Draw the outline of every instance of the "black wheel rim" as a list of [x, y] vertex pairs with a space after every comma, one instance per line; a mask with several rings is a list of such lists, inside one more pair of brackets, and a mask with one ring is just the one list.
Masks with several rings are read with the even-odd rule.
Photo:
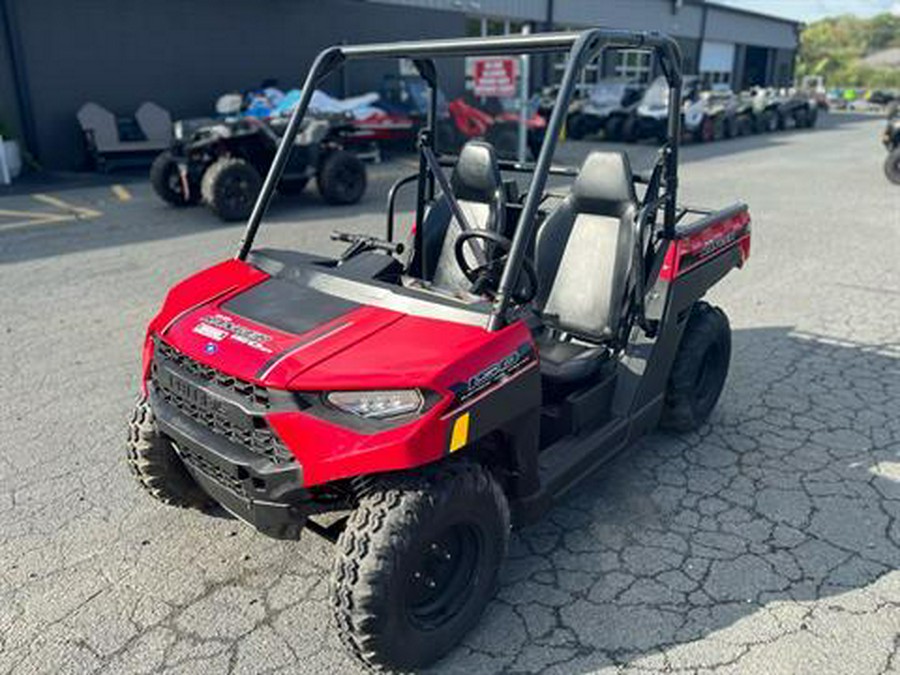
[[475, 585], [477, 568], [482, 555], [483, 543], [479, 531], [471, 524], [459, 523], [449, 527], [425, 544], [417, 557], [417, 562], [407, 581], [407, 614], [411, 623], [421, 630], [434, 630], [444, 625], [458, 614], [467, 603]]
[[223, 202], [226, 208], [230, 212], [235, 212], [240, 211], [245, 208], [251, 199], [249, 182], [244, 178], [237, 176], [226, 177], [222, 180], [221, 191]]
[[359, 179], [358, 171], [352, 165], [346, 164], [339, 167], [336, 173], [336, 187], [340, 197], [344, 200], [350, 201], [354, 199], [358, 190]]
[[183, 191], [183, 186], [180, 173], [177, 166], [172, 165], [167, 170], [164, 177], [164, 185], [169, 194], [177, 201], [185, 201], [186, 197]]
[[724, 352], [718, 344], [713, 344], [705, 352], [696, 376], [694, 386], [697, 410], [704, 413], [712, 408], [716, 401], [722, 383], [724, 370], [723, 363]]

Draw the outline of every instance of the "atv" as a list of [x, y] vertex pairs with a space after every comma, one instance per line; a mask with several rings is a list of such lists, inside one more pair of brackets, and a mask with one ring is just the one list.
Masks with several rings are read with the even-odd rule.
[[779, 130], [779, 105], [773, 90], [762, 87], [754, 87], [740, 94], [740, 98], [748, 108], [752, 121], [752, 133], [770, 133]]
[[[657, 426], [684, 433], [705, 426], [726, 382], [732, 336], [725, 312], [702, 299], [706, 292], [750, 255], [750, 216], [742, 202], [716, 211], [681, 205], [677, 199], [681, 96], [680, 52], [674, 40], [655, 32], [595, 31], [331, 47], [312, 66], [235, 256], [174, 285], [145, 335], [140, 395], [130, 420], [127, 458], [138, 484], [162, 503], [205, 510], [216, 504], [268, 536], [297, 540], [305, 530], [336, 544], [330, 594], [337, 632], [351, 653], [373, 668], [406, 670], [422, 667], [443, 656], [476, 624], [497, 586], [513, 526], [534, 521], [573, 486]], [[429, 86], [431, 115], [418, 141], [419, 171], [396, 182], [388, 194], [385, 236], [334, 233], [348, 248], [337, 258], [253, 245], [264, 213], [284, 171], [316, 83], [350, 60], [410, 57]], [[536, 163], [505, 162], [488, 141], [468, 141], [457, 156], [441, 156], [434, 149], [438, 82], [433, 58], [547, 52], [568, 53], [562, 83]], [[635, 174], [623, 152], [593, 151], [579, 168], [551, 164], [580, 70], [609, 45], [654, 51], [670, 81], [667, 140], [650, 172]], [[417, 214], [408, 249], [394, 238], [396, 192], [414, 184]], [[549, 176], [568, 183], [568, 191], [548, 192]], [[516, 175], [528, 186], [519, 195]]]
[[889, 108], [887, 123], [886, 127], [882, 135], [882, 142], [889, 152], [884, 164], [884, 171], [886, 176], [892, 183], [900, 184], [900, 109], [895, 105]]
[[[274, 157], [287, 122], [282, 117], [263, 120], [252, 117], [238, 117], [192, 127], [190, 134], [176, 139], [171, 148], [158, 155], [150, 168], [150, 181], [156, 194], [168, 203], [177, 206], [188, 206], [203, 201], [223, 222], [247, 219], [262, 185], [262, 178]], [[301, 192], [314, 176], [320, 193], [327, 203], [339, 205], [354, 204], [360, 200], [366, 190], [366, 170], [360, 159], [345, 148], [345, 139], [354, 131], [345, 116], [309, 118], [296, 136], [290, 161], [279, 183], [279, 191], [293, 194]]]
[[641, 99], [644, 89], [644, 85], [622, 80], [608, 80], [599, 82], [591, 88], [589, 96], [576, 101], [570, 105], [566, 128], [568, 137], [575, 141], [603, 131], [605, 140], [616, 141], [621, 139], [625, 122], [634, 107]]
[[812, 128], [816, 125], [819, 112], [819, 106], [816, 100], [803, 92], [792, 89], [781, 89], [774, 93], [774, 98], [777, 104], [777, 130], [783, 130], [792, 126], [797, 129]]
[[[717, 140], [725, 136], [724, 108], [717, 104], [712, 106], [701, 89], [701, 83], [699, 78], [692, 76], [683, 78], [681, 95], [682, 105], [682, 132], [687, 140], [706, 141]], [[636, 142], [647, 138], [651, 138], [664, 143], [668, 133], [668, 117], [669, 85], [664, 75], [652, 81], [639, 102], [623, 125], [623, 139], [627, 142]]]
[[[481, 139], [491, 142], [500, 158], [507, 160], [515, 159], [518, 153], [519, 125], [519, 114], [503, 99], [489, 98], [484, 105], [479, 104], [474, 96], [469, 93], [451, 101], [447, 106], [449, 117], [442, 118], [437, 129], [439, 148], [456, 151], [468, 140]], [[529, 106], [536, 109], [528, 111], [526, 146], [533, 157], [539, 151], [547, 121], [537, 113], [536, 103]]]

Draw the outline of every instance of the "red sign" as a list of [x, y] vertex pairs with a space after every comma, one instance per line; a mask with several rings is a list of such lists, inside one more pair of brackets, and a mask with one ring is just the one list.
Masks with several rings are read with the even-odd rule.
[[472, 60], [474, 85], [473, 92], [476, 96], [495, 97], [507, 98], [516, 96], [517, 91], [516, 84], [518, 73], [518, 58], [493, 58], [476, 58]]

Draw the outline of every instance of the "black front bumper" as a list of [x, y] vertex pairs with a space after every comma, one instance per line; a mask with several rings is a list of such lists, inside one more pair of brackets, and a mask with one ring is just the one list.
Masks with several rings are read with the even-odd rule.
[[298, 539], [309, 515], [316, 510], [303, 486], [302, 466], [295, 460], [284, 463], [274, 463], [268, 458], [255, 453], [213, 432], [165, 401], [153, 383], [148, 383], [150, 400], [160, 431], [172, 440], [180, 459], [203, 490], [229, 512], [253, 526], [266, 535], [280, 539]]

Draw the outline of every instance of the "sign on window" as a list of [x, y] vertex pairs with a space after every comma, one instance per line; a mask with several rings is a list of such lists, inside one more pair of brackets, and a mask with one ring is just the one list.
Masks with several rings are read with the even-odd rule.
[[473, 93], [477, 96], [507, 98], [517, 96], [516, 82], [518, 75], [518, 58], [501, 58], [493, 57], [491, 58], [472, 58]]

